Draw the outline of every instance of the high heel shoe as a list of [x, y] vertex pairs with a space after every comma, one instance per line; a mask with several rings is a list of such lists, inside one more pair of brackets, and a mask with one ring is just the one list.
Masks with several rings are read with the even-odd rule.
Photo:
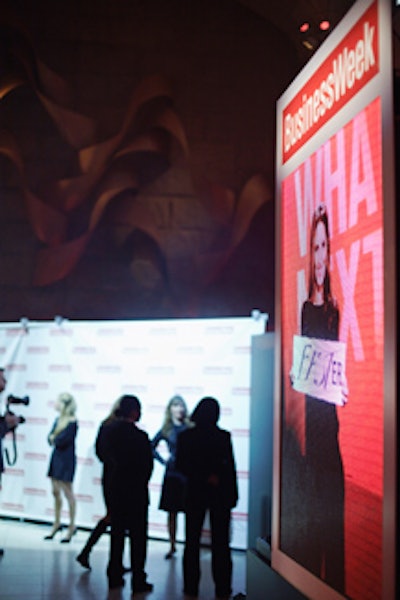
[[61, 538], [61, 543], [69, 543], [74, 535], [77, 533], [77, 529], [76, 527], [71, 531], [73, 532], [68, 532], [68, 533], [62, 540]]
[[63, 526], [61, 525], [60, 525], [49, 534], [45, 536], [44, 535], [44, 540], [52, 540], [58, 532], [62, 530]]

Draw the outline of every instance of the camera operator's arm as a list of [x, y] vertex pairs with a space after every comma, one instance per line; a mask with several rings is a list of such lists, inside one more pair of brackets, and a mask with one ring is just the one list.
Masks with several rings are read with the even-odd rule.
[[1, 416], [0, 419], [0, 439], [3, 438], [7, 431], [7, 428], [4, 417]]
[[3, 438], [8, 432], [16, 427], [17, 427], [20, 422], [20, 417], [16, 415], [10, 413], [6, 413], [0, 420], [0, 437]]

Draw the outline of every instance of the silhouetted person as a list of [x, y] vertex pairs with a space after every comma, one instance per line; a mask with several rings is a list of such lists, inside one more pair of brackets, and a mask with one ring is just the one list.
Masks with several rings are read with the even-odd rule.
[[53, 448], [47, 475], [51, 478], [52, 490], [54, 498], [54, 522], [51, 532], [44, 539], [49, 540], [53, 539], [56, 533], [62, 529], [61, 520], [62, 492], [67, 499], [69, 510], [69, 521], [68, 532], [61, 542], [68, 544], [76, 531], [75, 522], [75, 515], [76, 503], [72, 486], [76, 465], [75, 443], [78, 427], [76, 416], [76, 401], [70, 393], [61, 393], [58, 397], [55, 407], [59, 413], [48, 436], [48, 442]]
[[[102, 422], [98, 431], [95, 444], [96, 454], [99, 459], [103, 464], [102, 477], [101, 479], [104, 502], [106, 507], [106, 515], [100, 519], [90, 534], [88, 539], [84, 547], [76, 559], [84, 568], [91, 569], [89, 558], [92, 548], [107, 529], [111, 523], [110, 502], [110, 470], [104, 462], [104, 455], [103, 451], [104, 439], [106, 438], [108, 426], [117, 419], [116, 412], [120, 405], [121, 397], [114, 404], [108, 416]], [[131, 570], [123, 567], [123, 573]]]
[[[177, 441], [178, 435], [187, 429], [189, 423], [187, 407], [183, 397], [176, 395], [171, 398], [166, 407], [163, 425], [152, 440], [153, 455], [155, 459], [165, 466], [165, 471], [162, 486], [159, 509], [168, 512], [168, 528], [170, 548], [165, 558], [170, 559], [175, 555], [176, 547], [177, 513], [184, 511], [184, 503], [185, 481], [183, 476], [175, 467], [175, 458]], [[169, 455], [166, 461], [157, 450], [157, 446], [163, 439], [168, 447]]]
[[135, 425], [141, 415], [141, 404], [136, 396], [126, 395], [121, 398], [120, 406], [116, 413], [118, 418], [108, 426], [102, 450], [106, 467], [110, 472], [109, 500], [111, 513], [111, 533], [110, 554], [107, 572], [110, 589], [124, 586], [122, 562], [125, 532], [129, 533], [132, 576], [132, 593], [150, 591], [154, 587], [146, 581], [145, 565], [147, 548], [148, 507], [149, 501], [148, 484], [153, 468], [152, 448], [147, 434]]
[[176, 458], [176, 468], [186, 476], [186, 536], [183, 562], [184, 584], [184, 593], [190, 596], [197, 596], [200, 578], [200, 540], [205, 514], [209, 510], [211, 530], [212, 570], [217, 598], [228, 598], [231, 593], [232, 565], [229, 540], [230, 532], [231, 509], [236, 505], [238, 498], [236, 469], [230, 433], [217, 427], [220, 411], [219, 403], [214, 398], [206, 397], [199, 402], [191, 417], [195, 427], [182, 432], [178, 438]]
[[[20, 418], [16, 415], [7, 413], [5, 415], [0, 417], [0, 490], [1, 492], [2, 483], [1, 479], [4, 468], [3, 455], [2, 442], [2, 438], [10, 431], [16, 428], [20, 422]], [[0, 368], [0, 393], [3, 392], [6, 386], [6, 380], [3, 368]], [[4, 550], [0, 547], [0, 557], [4, 556]]]

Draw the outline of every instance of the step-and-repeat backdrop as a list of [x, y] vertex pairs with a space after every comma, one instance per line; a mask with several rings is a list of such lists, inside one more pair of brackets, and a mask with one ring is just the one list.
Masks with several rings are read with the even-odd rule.
[[[7, 386], [0, 400], [0, 412], [5, 413], [7, 396], [29, 397], [29, 405], [11, 405], [10, 409], [26, 419], [16, 430], [16, 457], [12, 437], [9, 433], [3, 440], [3, 448], [7, 450], [11, 465], [6, 463], [0, 500], [0, 515], [51, 522], [53, 518], [53, 497], [47, 472], [51, 450], [47, 442], [47, 436], [56, 417], [55, 402], [59, 392], [71, 392], [78, 404], [77, 468], [73, 485], [77, 501], [77, 525], [91, 528], [105, 512], [101, 489], [101, 464], [95, 455], [94, 444], [100, 422], [108, 415], [116, 399], [123, 394], [135, 394], [142, 402], [142, 417], [139, 424], [152, 438], [161, 427], [167, 402], [173, 394], [183, 395], [190, 412], [204, 395], [213, 395], [221, 404], [220, 426], [231, 431], [237, 467], [240, 500], [233, 512], [232, 547], [245, 548], [247, 537], [249, 425], [251, 337], [265, 331], [265, 318], [236, 318], [191, 320], [78, 322], [57, 319], [53, 322], [28, 322], [0, 324], [0, 365], [6, 368]], [[163, 473], [162, 465], [155, 462], [150, 488], [149, 536], [163, 539], [168, 537], [166, 514], [158, 509]], [[183, 540], [184, 520], [182, 514], [178, 519], [178, 538]], [[62, 513], [64, 522], [68, 522], [68, 507], [64, 499]], [[168, 456], [167, 447], [160, 445], [158, 450]], [[203, 533], [206, 541], [209, 534], [207, 524]]]

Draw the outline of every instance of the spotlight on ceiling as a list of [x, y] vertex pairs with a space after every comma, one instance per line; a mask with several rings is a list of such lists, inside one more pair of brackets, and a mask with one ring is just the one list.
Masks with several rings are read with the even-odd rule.
[[330, 22], [327, 20], [322, 20], [319, 25], [320, 30], [323, 31], [327, 31], [330, 27]]
[[309, 23], [308, 22], [304, 22], [299, 28], [300, 32], [304, 33], [308, 31], [310, 27]]

